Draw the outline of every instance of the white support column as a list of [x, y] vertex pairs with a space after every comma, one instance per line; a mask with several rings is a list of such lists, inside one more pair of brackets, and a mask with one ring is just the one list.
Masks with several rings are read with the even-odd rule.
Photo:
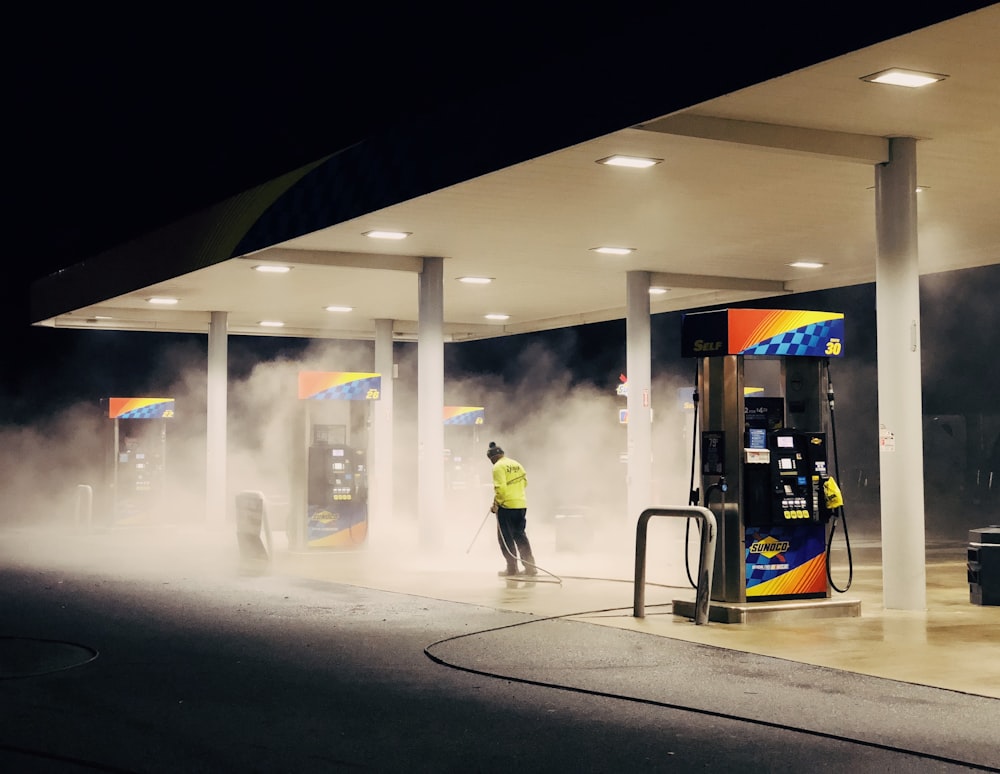
[[649, 294], [650, 273], [645, 271], [628, 271], [627, 275], [626, 360], [628, 421], [627, 426], [627, 497], [628, 507], [627, 520], [631, 523], [638, 518], [642, 511], [652, 506], [652, 430], [650, 304]]
[[228, 312], [212, 311], [208, 336], [207, 390], [206, 493], [206, 523], [210, 526], [220, 526], [225, 522], [227, 511], [227, 400], [228, 378]]
[[419, 281], [418, 356], [418, 480], [417, 485], [418, 525], [421, 547], [430, 550], [440, 548], [444, 512], [444, 430], [443, 417], [444, 395], [443, 310], [443, 259], [438, 257], [424, 258]]
[[916, 140], [912, 138], [890, 139], [889, 162], [875, 167], [877, 252], [876, 259], [877, 354], [880, 446], [881, 541], [882, 549], [884, 604], [885, 609], [926, 610], [925, 523], [923, 485], [922, 406], [916, 177]]
[[373, 452], [370, 471], [370, 499], [371, 513], [369, 525], [369, 541], [391, 533], [393, 510], [393, 451], [394, 447], [393, 418], [394, 385], [393, 336], [393, 319], [375, 319], [374, 371], [381, 374], [381, 394], [374, 406], [373, 435]]

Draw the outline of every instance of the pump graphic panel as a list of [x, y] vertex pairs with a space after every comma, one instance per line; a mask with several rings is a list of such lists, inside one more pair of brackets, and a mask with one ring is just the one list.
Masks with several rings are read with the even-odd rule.
[[483, 425], [485, 418], [485, 407], [463, 406], [445, 406], [443, 411], [444, 425]]
[[379, 400], [381, 393], [381, 377], [380, 373], [356, 372], [331, 372], [303, 371], [298, 373], [298, 399], [317, 400]]
[[795, 525], [777, 525], [762, 529], [747, 529], [745, 535], [746, 598], [750, 600], [826, 597], [827, 592], [825, 530], [822, 524], [799, 524]]
[[170, 418], [174, 417], [175, 402], [173, 398], [152, 397], [138, 398], [119, 398], [113, 397], [108, 399], [109, 412], [108, 416], [112, 419], [143, 419]]
[[685, 315], [682, 324], [682, 357], [720, 356], [733, 354], [763, 356], [815, 357], [843, 357], [844, 315], [840, 313], [816, 311], [750, 309], [730, 309]]

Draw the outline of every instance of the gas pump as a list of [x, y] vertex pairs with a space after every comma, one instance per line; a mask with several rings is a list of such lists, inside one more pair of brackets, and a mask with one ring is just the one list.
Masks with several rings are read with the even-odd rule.
[[368, 531], [368, 428], [371, 423], [370, 401], [380, 399], [381, 375], [376, 373], [344, 372], [300, 372], [298, 379], [299, 410], [292, 454], [291, 514], [287, 528], [290, 547], [294, 550], [316, 549], [349, 550], [365, 546]]
[[480, 429], [485, 423], [485, 408], [476, 406], [445, 406], [443, 412], [445, 431], [445, 476], [447, 495], [452, 507], [460, 511], [477, 505], [475, 498], [479, 495], [481, 463], [481, 456], [475, 453], [480, 447]]
[[[692, 503], [712, 509], [718, 523], [717, 550], [711, 598], [717, 609], [742, 606], [749, 602], [810, 601], [817, 606], [831, 607], [826, 526], [835, 513], [830, 451], [832, 415], [824, 410], [823, 376], [831, 358], [843, 357], [844, 319], [841, 313], [785, 310], [731, 309], [685, 315], [682, 324], [682, 356], [697, 358], [696, 414], [700, 427], [700, 487], [692, 490]], [[860, 603], [850, 602], [844, 606], [852, 616]], [[720, 620], [737, 620], [721, 612]]]
[[108, 417], [113, 420], [112, 453], [109, 460], [109, 485], [111, 496], [111, 523], [119, 525], [145, 524], [162, 520], [165, 494], [166, 452], [166, 420], [175, 417], [175, 399], [158, 397], [128, 398], [107, 398]]

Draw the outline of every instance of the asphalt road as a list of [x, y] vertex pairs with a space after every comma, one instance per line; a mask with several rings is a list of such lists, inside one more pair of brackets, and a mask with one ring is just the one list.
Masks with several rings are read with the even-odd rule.
[[18, 533], [0, 533], [0, 770], [14, 772], [321, 772], [335, 771], [440, 772], [800, 771], [823, 772], [1000, 770], [995, 730], [1000, 726], [1000, 701], [853, 674], [568, 620], [551, 619], [301, 578], [240, 574], [235, 565], [188, 565], [144, 570], [141, 563], [87, 563], [25, 551]]

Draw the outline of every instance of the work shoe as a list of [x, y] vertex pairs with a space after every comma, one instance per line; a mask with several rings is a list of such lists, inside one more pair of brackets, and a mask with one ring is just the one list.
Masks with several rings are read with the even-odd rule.
[[516, 576], [518, 573], [516, 568], [512, 569], [508, 568], [497, 572], [497, 574], [501, 577]]
[[537, 575], [538, 571], [536, 567], [532, 565], [526, 565], [522, 574], [532, 576]]

